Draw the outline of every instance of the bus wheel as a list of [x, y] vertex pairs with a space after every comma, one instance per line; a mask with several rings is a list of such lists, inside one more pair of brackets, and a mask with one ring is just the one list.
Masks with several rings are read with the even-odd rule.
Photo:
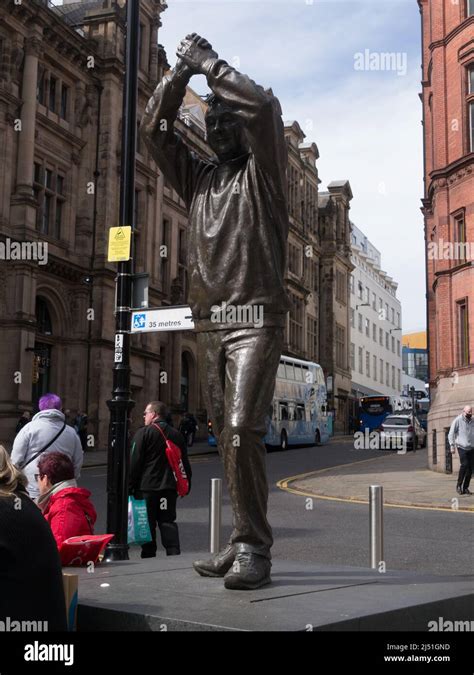
[[316, 446], [320, 446], [321, 445], [321, 441], [320, 434], [319, 430], [316, 430], [315, 439], [315, 444]]
[[288, 440], [287, 436], [286, 431], [283, 430], [281, 434], [280, 449], [283, 450], [287, 450], [288, 448]]

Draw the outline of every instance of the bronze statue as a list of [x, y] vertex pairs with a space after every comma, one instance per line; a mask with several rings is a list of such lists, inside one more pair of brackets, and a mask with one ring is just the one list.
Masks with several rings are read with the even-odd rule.
[[[233, 510], [233, 531], [227, 547], [211, 559], [194, 562], [195, 570], [202, 576], [223, 576], [227, 589], [254, 589], [270, 582], [272, 531], [267, 519], [268, 487], [265, 468], [265, 419], [272, 402], [276, 373], [283, 345], [284, 328], [289, 302], [284, 286], [284, 276], [288, 222], [286, 170], [287, 154], [280, 104], [271, 91], [264, 89], [220, 59], [207, 40], [194, 33], [180, 42], [177, 65], [158, 85], [147, 106], [142, 123], [142, 132], [153, 157], [168, 180], [185, 202], [189, 212], [188, 299], [196, 326], [199, 358], [205, 402], [217, 439]], [[193, 154], [173, 127], [188, 84], [194, 74], [204, 74], [211, 90], [206, 117], [207, 140], [217, 159], [214, 163], [203, 160]]]

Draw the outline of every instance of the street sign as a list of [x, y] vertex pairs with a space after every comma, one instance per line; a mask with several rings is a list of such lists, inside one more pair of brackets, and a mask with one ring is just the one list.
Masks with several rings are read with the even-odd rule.
[[131, 226], [122, 226], [120, 227], [113, 227], [109, 229], [108, 258], [108, 262], [125, 262], [130, 260], [131, 254]]
[[194, 330], [194, 323], [192, 319], [191, 310], [189, 306], [174, 306], [160, 308], [132, 311], [131, 333], [139, 333], [163, 331]]
[[123, 345], [124, 341], [123, 338], [123, 334], [116, 334], [115, 339], [115, 363], [121, 363], [123, 360]]

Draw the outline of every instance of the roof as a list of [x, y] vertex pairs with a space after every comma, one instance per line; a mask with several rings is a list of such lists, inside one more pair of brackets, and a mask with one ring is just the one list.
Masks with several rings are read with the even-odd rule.
[[72, 26], [78, 26], [83, 24], [86, 13], [91, 10], [103, 8], [103, 0], [84, 0], [76, 2], [71, 2], [61, 5], [53, 5], [51, 0], [48, 0], [48, 4], [49, 8], [67, 23]]

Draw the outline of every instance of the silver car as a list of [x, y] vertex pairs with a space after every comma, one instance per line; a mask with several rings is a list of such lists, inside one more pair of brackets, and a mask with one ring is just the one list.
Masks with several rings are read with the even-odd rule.
[[415, 416], [413, 425], [413, 417], [409, 414], [393, 414], [386, 417], [379, 430], [380, 436], [380, 446], [384, 449], [397, 449], [410, 448], [415, 450], [419, 447], [426, 447], [427, 433], [422, 427], [418, 419]]

